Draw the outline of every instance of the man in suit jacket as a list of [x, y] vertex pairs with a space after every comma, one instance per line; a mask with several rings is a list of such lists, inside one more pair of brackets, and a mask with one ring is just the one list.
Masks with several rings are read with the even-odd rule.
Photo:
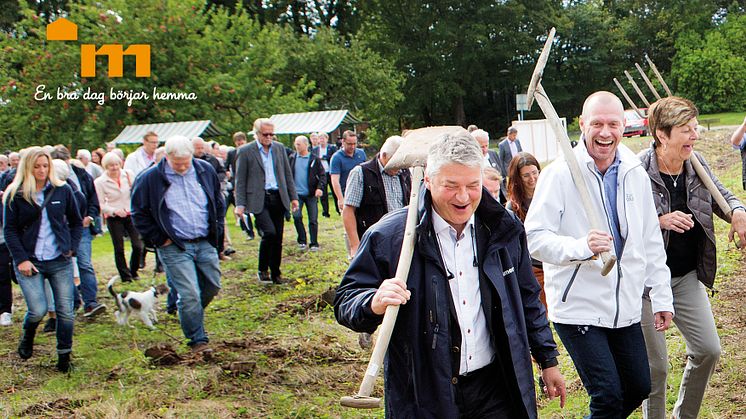
[[[489, 149], [489, 134], [485, 131], [481, 129], [477, 129], [471, 132], [471, 134], [478, 142], [485, 159], [485, 167], [491, 167], [501, 172], [502, 174], [501, 162], [498, 154], [494, 151]], [[501, 185], [498, 199], [500, 203], [504, 205], [507, 200], [507, 192], [504, 181], [505, 177], [503, 175], [503, 182]]]
[[[337, 150], [337, 146], [328, 144], [328, 134], [324, 132], [317, 133], [318, 139], [318, 145], [313, 147], [312, 154], [321, 159], [323, 167], [324, 167], [327, 180], [325, 187], [322, 191], [322, 195], [320, 199], [322, 207], [322, 215], [328, 218], [330, 217], [328, 200], [328, 192], [331, 188], [330, 175], [330, 159]], [[334, 201], [334, 207], [339, 214], [337, 197], [332, 192], [332, 196]]]
[[237, 154], [235, 184], [236, 214], [242, 217], [245, 212], [254, 214], [257, 227], [263, 234], [259, 249], [258, 274], [259, 281], [263, 283], [282, 283], [280, 268], [282, 253], [282, 240], [284, 224], [284, 215], [286, 211], [297, 212], [299, 203], [292, 172], [283, 144], [274, 141], [274, 123], [265, 117], [254, 121], [254, 131], [256, 140], [240, 148]]
[[517, 139], [518, 130], [514, 127], [510, 127], [507, 132], [507, 137], [499, 143], [499, 149], [500, 171], [504, 179], [508, 176], [508, 169], [511, 159], [518, 153], [522, 151], [520, 140]]
[[520, 140], [517, 139], [518, 130], [514, 127], [510, 127], [507, 132], [507, 138], [499, 143], [499, 157], [500, 165], [499, 169], [503, 179], [501, 188], [507, 195], [507, 181], [509, 164], [513, 157], [522, 151]]

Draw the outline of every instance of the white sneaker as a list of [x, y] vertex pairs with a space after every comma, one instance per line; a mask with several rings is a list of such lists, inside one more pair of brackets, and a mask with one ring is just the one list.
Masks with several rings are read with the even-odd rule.
[[12, 317], [11, 313], [5, 312], [0, 315], [0, 326], [11, 326], [12, 324]]

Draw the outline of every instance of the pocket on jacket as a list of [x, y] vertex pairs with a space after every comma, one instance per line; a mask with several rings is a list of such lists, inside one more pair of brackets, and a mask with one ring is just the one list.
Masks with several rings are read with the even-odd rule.
[[570, 279], [567, 284], [563, 293], [561, 301], [566, 303], [567, 297], [576, 277], [579, 270], [582, 265], [581, 264], [577, 264]]

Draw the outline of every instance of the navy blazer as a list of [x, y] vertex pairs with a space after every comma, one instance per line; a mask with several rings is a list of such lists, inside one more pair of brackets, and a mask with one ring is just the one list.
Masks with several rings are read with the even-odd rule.
[[[457, 320], [453, 320], [452, 303], [447, 277], [432, 227], [430, 194], [426, 191], [421, 202], [417, 239], [406, 287], [411, 291], [411, 299], [400, 308], [385, 362], [385, 391], [386, 413], [389, 417], [450, 418], [459, 416], [452, 379], [458, 376], [459, 356], [456, 347], [460, 346], [461, 334]], [[501, 206], [483, 189], [481, 201], [475, 215], [477, 252], [480, 270], [480, 293], [487, 326], [497, 353], [502, 356], [503, 377], [508, 383], [510, 397], [523, 407], [523, 417], [536, 418], [537, 414], [531, 353], [540, 365], [555, 365], [558, 354], [544, 308], [539, 299], [541, 288], [533, 274], [524, 230], [521, 222]], [[363, 235], [359, 249], [337, 289], [334, 304], [335, 315], [339, 323], [356, 331], [373, 333], [384, 317], [372, 313], [370, 301], [382, 281], [395, 276], [404, 234], [407, 209], [403, 208], [386, 215]]]
[[[152, 247], [159, 247], [169, 239], [181, 249], [186, 250], [183, 241], [176, 237], [173, 227], [170, 222], [169, 209], [165, 202], [165, 195], [170, 185], [164, 170], [168, 160], [164, 159], [159, 163], [149, 168], [136, 177], [133, 187], [131, 200], [132, 220], [146, 245]], [[198, 181], [202, 187], [208, 199], [208, 240], [213, 247], [221, 250], [224, 226], [225, 204], [217, 174], [214, 169], [209, 163], [202, 160], [193, 158], [192, 163], [195, 168]]]
[[[25, 200], [19, 190], [13, 198], [5, 203], [3, 219], [6, 244], [16, 265], [29, 260], [33, 257], [41, 223], [41, 207], [35, 202], [29, 202]], [[63, 255], [74, 255], [80, 242], [82, 231], [82, 220], [72, 188], [67, 183], [61, 186], [55, 187], [48, 186], [44, 191], [45, 201], [50, 193], [49, 201], [45, 208], [59, 249]]]

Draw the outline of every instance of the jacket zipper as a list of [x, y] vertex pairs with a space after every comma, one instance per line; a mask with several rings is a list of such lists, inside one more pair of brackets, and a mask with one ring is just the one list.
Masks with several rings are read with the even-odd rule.
[[437, 281], [434, 278], [432, 281], [433, 287], [435, 292], [434, 293], [435, 303], [430, 311], [430, 317], [431, 323], [434, 323], [433, 332], [433, 337], [431, 349], [435, 350], [437, 341], [437, 334], [439, 330], [439, 326], [437, 314], [437, 310], [439, 298], [438, 287]]
[[562, 297], [562, 302], [566, 302], [568, 293], [569, 293], [570, 289], [573, 284], [577, 274], [581, 266], [580, 264], [577, 264], [575, 269], [566, 287]]
[[[617, 267], [617, 273], [615, 295], [615, 312], [613, 328], [617, 328], [618, 319], [620, 312], [620, 299], [621, 277], [622, 276], [621, 269], [621, 255], [616, 255], [617, 259], [616, 263]], [[605, 197], [602, 183], [599, 179], [598, 175], [592, 171], [591, 172], [598, 185], [604, 212], [606, 216], [607, 226], [611, 232], [613, 229], [611, 225], [610, 226], [609, 214], [605, 204]], [[621, 184], [624, 185], [626, 177], [630, 170], [628, 170], [623, 175]], [[624, 198], [624, 187], [622, 187], [622, 193]], [[625, 221], [627, 216], [625, 209]]]

